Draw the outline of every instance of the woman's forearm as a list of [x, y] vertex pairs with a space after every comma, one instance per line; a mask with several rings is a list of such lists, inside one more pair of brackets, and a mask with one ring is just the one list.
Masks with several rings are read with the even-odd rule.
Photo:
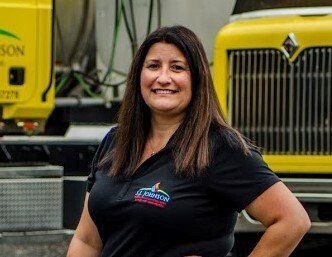
[[100, 251], [99, 251], [83, 241], [74, 235], [69, 247], [67, 255], [67, 257], [100, 257]]
[[290, 255], [305, 234], [310, 228], [310, 223], [297, 224], [299, 222], [280, 221], [273, 224], [267, 228], [261, 239], [256, 246], [252, 252], [248, 257], [286, 257]]

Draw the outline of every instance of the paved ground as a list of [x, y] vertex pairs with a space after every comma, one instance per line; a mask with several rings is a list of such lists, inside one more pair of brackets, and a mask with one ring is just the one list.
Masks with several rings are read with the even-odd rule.
[[69, 236], [60, 238], [56, 238], [52, 240], [44, 241], [46, 240], [36, 240], [26, 241], [19, 239], [6, 239], [3, 243], [3, 240], [0, 240], [0, 257], [65, 257], [66, 253], [71, 237]]
[[[72, 235], [67, 235], [47, 236], [43, 236], [27, 237], [6, 237], [0, 238], [0, 257], [65, 257]], [[325, 246], [319, 246], [313, 247], [313, 244], [309, 249], [298, 251], [290, 256], [295, 257], [327, 257], [331, 256], [332, 249], [332, 245], [329, 240], [329, 242], [325, 242]], [[232, 257], [237, 257], [237, 254], [231, 253], [227, 256]], [[240, 256], [248, 256], [245, 254], [240, 254]], [[308, 243], [303, 242], [305, 246]]]

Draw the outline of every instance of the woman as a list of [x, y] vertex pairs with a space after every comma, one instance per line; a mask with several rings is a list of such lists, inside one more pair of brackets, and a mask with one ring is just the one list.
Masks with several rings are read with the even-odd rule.
[[234, 228], [238, 212], [244, 209], [253, 217], [263, 223], [267, 229], [250, 256], [288, 256], [310, 227], [310, 220], [301, 205], [292, 194], [269, 169], [263, 161], [259, 152], [236, 131], [227, 124], [222, 114], [215, 94], [206, 56], [201, 43], [193, 32], [183, 26], [174, 26], [161, 28], [149, 35], [139, 49], [134, 59], [129, 73], [126, 91], [119, 116], [118, 127], [110, 131], [103, 140], [93, 160], [92, 171], [88, 179], [87, 193], [82, 216], [69, 248], [68, 256], [130, 256], [137, 257], [160, 256], [191, 256], [218, 257], [227, 255], [234, 243]]

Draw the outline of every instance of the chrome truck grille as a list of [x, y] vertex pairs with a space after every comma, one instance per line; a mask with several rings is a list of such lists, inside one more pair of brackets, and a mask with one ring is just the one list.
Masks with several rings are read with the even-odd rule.
[[331, 155], [331, 147], [332, 79], [332, 48], [311, 48], [303, 51], [294, 62], [289, 62], [281, 51], [269, 49], [229, 51], [229, 82], [228, 105], [231, 124], [263, 149], [264, 154], [296, 154]]

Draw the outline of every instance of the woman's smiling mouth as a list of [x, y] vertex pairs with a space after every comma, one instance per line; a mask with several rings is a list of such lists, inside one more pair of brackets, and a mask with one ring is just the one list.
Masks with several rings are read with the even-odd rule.
[[170, 94], [174, 94], [179, 92], [179, 90], [162, 89], [152, 89], [152, 92], [156, 94], [163, 94], [161, 95]]

